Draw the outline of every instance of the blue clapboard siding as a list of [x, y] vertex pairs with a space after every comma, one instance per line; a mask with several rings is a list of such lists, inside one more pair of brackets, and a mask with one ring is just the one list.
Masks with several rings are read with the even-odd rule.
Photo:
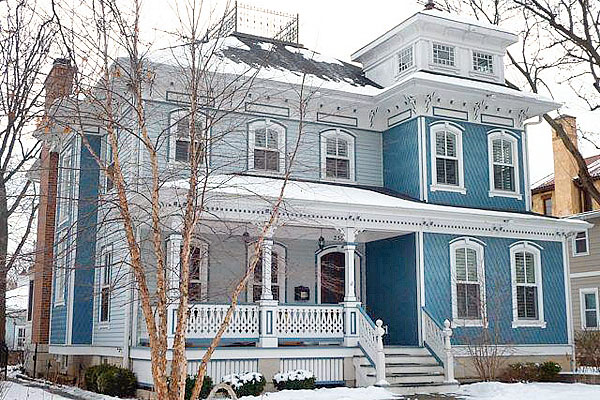
[[383, 133], [383, 170], [384, 186], [398, 192], [403, 193], [415, 198], [419, 198], [420, 194], [419, 159], [418, 136], [418, 120], [416, 118], [393, 127]]
[[[78, 207], [77, 214], [78, 218], [74, 278], [72, 344], [91, 344], [92, 337], [93, 286], [94, 280], [95, 252], [97, 222], [99, 179], [99, 166], [87, 147], [82, 145], [81, 150]], [[87, 135], [88, 142], [95, 154], [100, 154], [101, 142], [98, 136]]]
[[370, 242], [366, 244], [366, 261], [367, 309], [370, 316], [374, 319], [382, 319], [388, 327], [388, 333], [385, 337], [387, 344], [398, 345], [418, 345], [416, 258], [415, 241], [415, 233], [402, 236]]
[[428, 201], [437, 204], [447, 204], [471, 207], [522, 211], [526, 209], [524, 190], [524, 168], [522, 148], [522, 138], [521, 131], [512, 129], [509, 131], [514, 132], [518, 135], [519, 175], [520, 192], [523, 196], [521, 200], [505, 197], [489, 197], [489, 191], [490, 186], [489, 177], [488, 144], [488, 132], [499, 129], [495, 127], [459, 121], [452, 122], [464, 128], [462, 137], [463, 145], [464, 175], [466, 194], [444, 191], [433, 191], [429, 190], [432, 181], [431, 168], [431, 147], [430, 124], [444, 120], [443, 119], [426, 117], [426, 133], [427, 171]]
[[[509, 245], [519, 240], [506, 238], [477, 237], [486, 244], [484, 248], [487, 307], [490, 331], [499, 334], [501, 342], [511, 344], [563, 344], [568, 342], [562, 249], [561, 242], [534, 241], [543, 248], [541, 252], [544, 311], [544, 317], [547, 324], [547, 328], [512, 328], [512, 303], [511, 270]], [[424, 269], [426, 308], [439, 323], [447, 319], [452, 320], [451, 282], [449, 242], [458, 236], [453, 235], [426, 233], [424, 237]], [[480, 328], [459, 328], [455, 329], [453, 339], [455, 343], [464, 344], [469, 336], [476, 335]]]

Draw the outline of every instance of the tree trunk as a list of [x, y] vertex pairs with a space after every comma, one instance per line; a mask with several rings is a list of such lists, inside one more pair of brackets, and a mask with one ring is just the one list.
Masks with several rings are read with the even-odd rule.
[[6, 189], [3, 178], [0, 182], [0, 342], [5, 344], [6, 326], [6, 283], [7, 273], [6, 269], [7, 263], [8, 233], [8, 213]]

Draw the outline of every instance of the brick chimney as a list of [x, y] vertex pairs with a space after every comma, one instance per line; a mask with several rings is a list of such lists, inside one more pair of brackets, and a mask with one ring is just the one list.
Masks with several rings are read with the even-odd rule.
[[[32, 330], [32, 343], [39, 344], [48, 344], [52, 286], [53, 253], [57, 197], [58, 164], [59, 154], [51, 149], [47, 143], [43, 141], [40, 157], [40, 193], [35, 260], [33, 273], [34, 273]], [[75, 70], [68, 59], [55, 59], [51, 70], [45, 82], [45, 103], [46, 113], [57, 98], [71, 95]]]
[[[555, 130], [552, 131], [552, 140], [554, 159], [554, 178], [555, 186], [553, 200], [553, 215], [558, 216], [564, 216], [574, 214], [580, 212], [580, 191], [573, 179], [578, 175], [578, 168], [575, 159], [565, 146]], [[555, 119], [564, 129], [574, 145], [577, 147], [577, 139], [576, 118], [574, 117], [565, 115]]]

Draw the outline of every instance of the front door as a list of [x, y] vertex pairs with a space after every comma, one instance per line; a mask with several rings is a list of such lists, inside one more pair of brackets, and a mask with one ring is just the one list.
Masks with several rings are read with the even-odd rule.
[[345, 254], [341, 252], [332, 252], [321, 256], [321, 304], [336, 304], [342, 302], [344, 298], [345, 274]]

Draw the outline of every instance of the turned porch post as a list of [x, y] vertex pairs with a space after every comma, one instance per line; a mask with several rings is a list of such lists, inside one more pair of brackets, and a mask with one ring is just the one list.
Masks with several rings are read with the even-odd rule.
[[344, 307], [345, 320], [344, 339], [344, 345], [353, 347], [358, 345], [358, 302], [356, 297], [355, 280], [355, 264], [356, 236], [357, 232], [355, 228], [344, 228], [345, 244], [345, 282]]
[[273, 240], [272, 233], [264, 238], [261, 249], [262, 256], [261, 297], [259, 302], [260, 314], [260, 328], [259, 347], [278, 347], [277, 326], [277, 309], [278, 301], [273, 299], [272, 288], [272, 281], [271, 277]]
[[[167, 264], [166, 262], [167, 296], [170, 303], [178, 303], [180, 296], [180, 255], [182, 240], [182, 235], [177, 232], [169, 235], [166, 242]], [[173, 327], [174, 325], [172, 320], [173, 316], [171, 312], [168, 312], [168, 326]], [[171, 330], [172, 328], [168, 330], [170, 335], [175, 334]]]

